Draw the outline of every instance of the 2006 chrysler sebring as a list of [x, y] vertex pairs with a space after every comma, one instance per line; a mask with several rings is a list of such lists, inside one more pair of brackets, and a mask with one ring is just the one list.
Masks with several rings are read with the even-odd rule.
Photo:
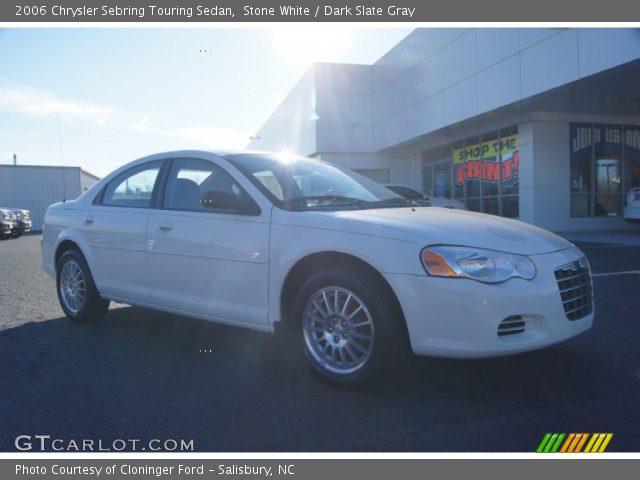
[[471, 358], [505, 355], [544, 347], [577, 335], [591, 327], [594, 313], [591, 276], [586, 258], [574, 245], [544, 230], [512, 220], [477, 213], [432, 207], [422, 207], [357, 174], [322, 161], [279, 154], [181, 151], [149, 156], [125, 165], [96, 184], [76, 200], [52, 205], [46, 213], [42, 243], [44, 269], [56, 278], [59, 301], [69, 319], [85, 323], [104, 315], [111, 300], [260, 330], [289, 332], [284, 338], [301, 346], [314, 369], [324, 376], [341, 383], [361, 383], [384, 372], [408, 346], [418, 355]]

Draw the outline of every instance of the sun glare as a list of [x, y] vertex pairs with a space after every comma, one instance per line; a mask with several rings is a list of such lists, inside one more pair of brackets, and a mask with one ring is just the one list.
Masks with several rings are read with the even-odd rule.
[[278, 160], [281, 162], [286, 164], [294, 162], [297, 158], [297, 157], [294, 153], [286, 149], [279, 152], [278, 153]]

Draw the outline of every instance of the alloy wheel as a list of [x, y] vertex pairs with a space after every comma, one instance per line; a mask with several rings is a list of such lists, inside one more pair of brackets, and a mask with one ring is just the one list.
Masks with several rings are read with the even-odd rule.
[[349, 374], [355, 372], [364, 367], [371, 356], [374, 348], [375, 332], [373, 319], [364, 302], [352, 292], [341, 287], [331, 286], [317, 291], [311, 296], [306, 305], [303, 314], [303, 329], [304, 339], [308, 352], [321, 367], [335, 374]]

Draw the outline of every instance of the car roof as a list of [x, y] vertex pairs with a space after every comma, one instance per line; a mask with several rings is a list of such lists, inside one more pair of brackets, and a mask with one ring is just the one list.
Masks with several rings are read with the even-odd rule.
[[243, 154], [264, 155], [277, 155], [277, 152], [273, 152], [252, 150], [214, 150], [192, 149], [178, 150], [159, 152], [135, 159], [125, 163], [101, 179], [101, 181], [107, 178], [112, 178], [118, 174], [128, 169], [144, 163], [170, 158], [187, 157], [191, 157], [207, 159], [211, 159], [211, 157], [218, 157], [225, 158]]
[[192, 150], [180, 150], [172, 151], [161, 153], [155, 154], [159, 156], [163, 154], [168, 156], [179, 155], [198, 153], [203, 154], [212, 154], [224, 157], [242, 155], [248, 154], [249, 155], [277, 155], [278, 152], [258, 150], [226, 149], [213, 149], [209, 150], [197, 149]]
[[218, 149], [214, 150], [194, 149], [182, 149], [184, 150], [179, 150], [159, 152], [145, 156], [123, 164], [118, 170], [123, 166], [133, 166], [137, 164], [160, 159], [176, 157], [196, 157], [207, 158], [213, 156], [221, 157], [225, 158], [242, 155], [278, 155], [279, 152], [255, 150], [228, 150]]

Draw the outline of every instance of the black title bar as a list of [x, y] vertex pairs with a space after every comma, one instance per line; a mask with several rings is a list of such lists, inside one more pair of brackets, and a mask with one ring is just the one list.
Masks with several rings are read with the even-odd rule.
[[451, 0], [441, 1], [409, 0], [334, 0], [294, 0], [290, 2], [269, 0], [222, 0], [218, 1], [198, 0], [177, 1], [173, 0], [61, 0], [57, 1], [43, 0], [11, 0], [0, 2], [0, 22], [529, 22], [631, 22], [640, 20], [640, 10], [636, 0], [583, 0], [579, 2], [560, 2], [556, 0]]

